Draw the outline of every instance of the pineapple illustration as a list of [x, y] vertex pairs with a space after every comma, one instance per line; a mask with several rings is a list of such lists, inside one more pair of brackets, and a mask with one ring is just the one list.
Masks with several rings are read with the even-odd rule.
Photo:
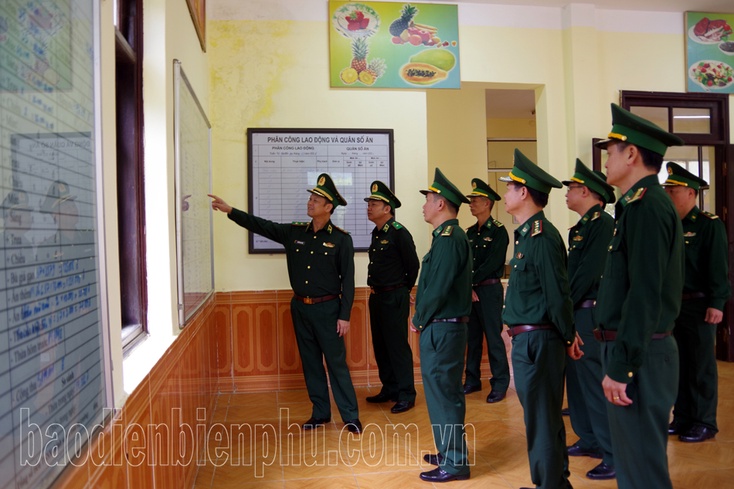
[[414, 7], [409, 4], [405, 4], [401, 13], [401, 17], [392, 22], [389, 28], [389, 32], [394, 36], [400, 37], [403, 32], [410, 27], [413, 17], [418, 13], [418, 9]]
[[358, 38], [353, 41], [352, 47], [353, 57], [351, 61], [351, 67], [359, 73], [367, 69], [367, 63], [366, 59], [368, 54], [368, 44], [364, 38]]
[[369, 62], [365, 71], [359, 73], [359, 80], [363, 83], [367, 85], [371, 85], [386, 72], [386, 64], [384, 60], [380, 58], [376, 58]]

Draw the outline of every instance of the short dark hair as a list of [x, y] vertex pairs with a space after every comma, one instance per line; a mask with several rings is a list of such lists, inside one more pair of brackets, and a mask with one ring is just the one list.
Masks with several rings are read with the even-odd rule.
[[544, 208], [548, 203], [549, 198], [549, 194], [541, 192], [535, 189], [526, 186], [526, 187], [531, 198], [536, 205], [542, 208]]
[[459, 210], [459, 206], [449, 200], [445, 197], [439, 194], [433, 194], [438, 198], [439, 198], [445, 202], [448, 208], [452, 210], [455, 214], [458, 214]]
[[[657, 173], [659, 173], [662, 167], [664, 157], [660, 154], [646, 148], [635, 145], [639, 152], [644, 166], [649, 170], [653, 170]], [[620, 151], [624, 149], [632, 143], [620, 142]]]

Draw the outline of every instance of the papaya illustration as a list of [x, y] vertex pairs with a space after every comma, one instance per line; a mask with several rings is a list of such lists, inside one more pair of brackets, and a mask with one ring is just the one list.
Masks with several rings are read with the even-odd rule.
[[455, 66], [456, 60], [455, 56], [451, 51], [444, 49], [426, 49], [411, 57], [409, 61], [417, 63], [425, 63], [439, 68], [444, 71], [448, 72]]
[[448, 76], [447, 72], [431, 64], [411, 62], [402, 67], [400, 75], [407, 83], [422, 85], [429, 85], [444, 79]]

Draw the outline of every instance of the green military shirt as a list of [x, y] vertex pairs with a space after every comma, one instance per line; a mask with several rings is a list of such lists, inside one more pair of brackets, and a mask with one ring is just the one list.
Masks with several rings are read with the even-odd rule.
[[597, 204], [587, 211], [583, 217], [569, 230], [568, 270], [571, 300], [574, 306], [585, 300], [592, 300], [596, 299], [600, 281], [606, 259], [608, 245], [612, 237], [614, 225], [613, 218], [603, 210], [602, 206]]
[[698, 207], [694, 207], [682, 222], [685, 246], [685, 277], [683, 289], [684, 293], [699, 292], [705, 293], [709, 307], [722, 311], [731, 294], [730, 284], [728, 278], [728, 242], [724, 225], [715, 215], [701, 211]]
[[367, 282], [369, 286], [380, 287], [403, 285], [409, 289], [413, 287], [417, 278], [420, 264], [417, 256], [416, 249], [412, 236], [408, 230], [392, 218], [380, 228], [375, 227], [372, 232], [372, 243], [368, 252], [370, 261], [368, 267], [368, 275]]
[[301, 223], [281, 224], [257, 217], [234, 208], [228, 217], [236, 223], [245, 228], [281, 244], [285, 247], [289, 277], [292, 289], [296, 295], [304, 297], [319, 297], [331, 295], [341, 295], [341, 304], [338, 319], [349, 321], [354, 297], [354, 251], [352, 239], [348, 233], [329, 222], [317, 232], [313, 232], [312, 223]]
[[458, 225], [458, 219], [450, 219], [434, 229], [431, 247], [422, 262], [416, 297], [416, 309], [412, 321], [417, 329], [422, 330], [435, 319], [469, 316], [471, 309], [471, 252], [465, 232]]
[[605, 373], [614, 381], [628, 383], [643, 363], [652, 334], [672, 331], [681, 306], [684, 266], [683, 234], [680, 219], [671, 201], [660, 185], [656, 175], [649, 175], [633, 185], [617, 203], [615, 209], [615, 227], [598, 295], [595, 313], [595, 321], [600, 329], [617, 331], [614, 349]]
[[476, 284], [489, 279], [501, 279], [504, 275], [504, 268], [507, 248], [509, 243], [508, 233], [504, 225], [490, 216], [485, 224], [480, 227], [477, 223], [467, 229], [466, 233], [470, 243], [472, 251], [472, 283]]
[[503, 313], [503, 322], [509, 326], [527, 324], [553, 324], [567, 344], [573, 343], [575, 335], [572, 304], [570, 300], [565, 245], [559, 233], [552, 223], [545, 218], [544, 211], [539, 211], [514, 231], [515, 242], [514, 255], [510, 262], [511, 271], [505, 299], [505, 307]]

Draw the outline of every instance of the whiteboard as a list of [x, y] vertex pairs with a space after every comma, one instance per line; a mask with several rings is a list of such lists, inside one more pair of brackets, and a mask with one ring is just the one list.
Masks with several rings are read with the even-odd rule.
[[214, 285], [212, 236], [213, 230], [211, 205], [207, 194], [211, 193], [211, 126], [178, 60], [174, 60], [174, 142], [175, 146], [176, 210], [179, 326], [183, 327], [188, 319], [194, 314], [213, 292]]
[[[338, 206], [330, 219], [334, 224], [350, 233], [356, 251], [365, 251], [369, 248], [374, 224], [367, 219], [367, 204], [363, 199], [369, 196], [371, 183], [376, 180], [380, 180], [392, 189], [394, 169], [393, 156], [393, 129], [293, 129], [249, 128], [248, 133], [248, 153], [249, 213], [276, 222], [310, 221], [306, 211], [306, 204], [309, 195], [306, 191], [315, 187], [320, 173], [327, 173], [331, 176], [339, 192], [347, 202], [347, 206]], [[249, 231], [249, 253], [263, 253], [284, 252], [284, 246]]]

